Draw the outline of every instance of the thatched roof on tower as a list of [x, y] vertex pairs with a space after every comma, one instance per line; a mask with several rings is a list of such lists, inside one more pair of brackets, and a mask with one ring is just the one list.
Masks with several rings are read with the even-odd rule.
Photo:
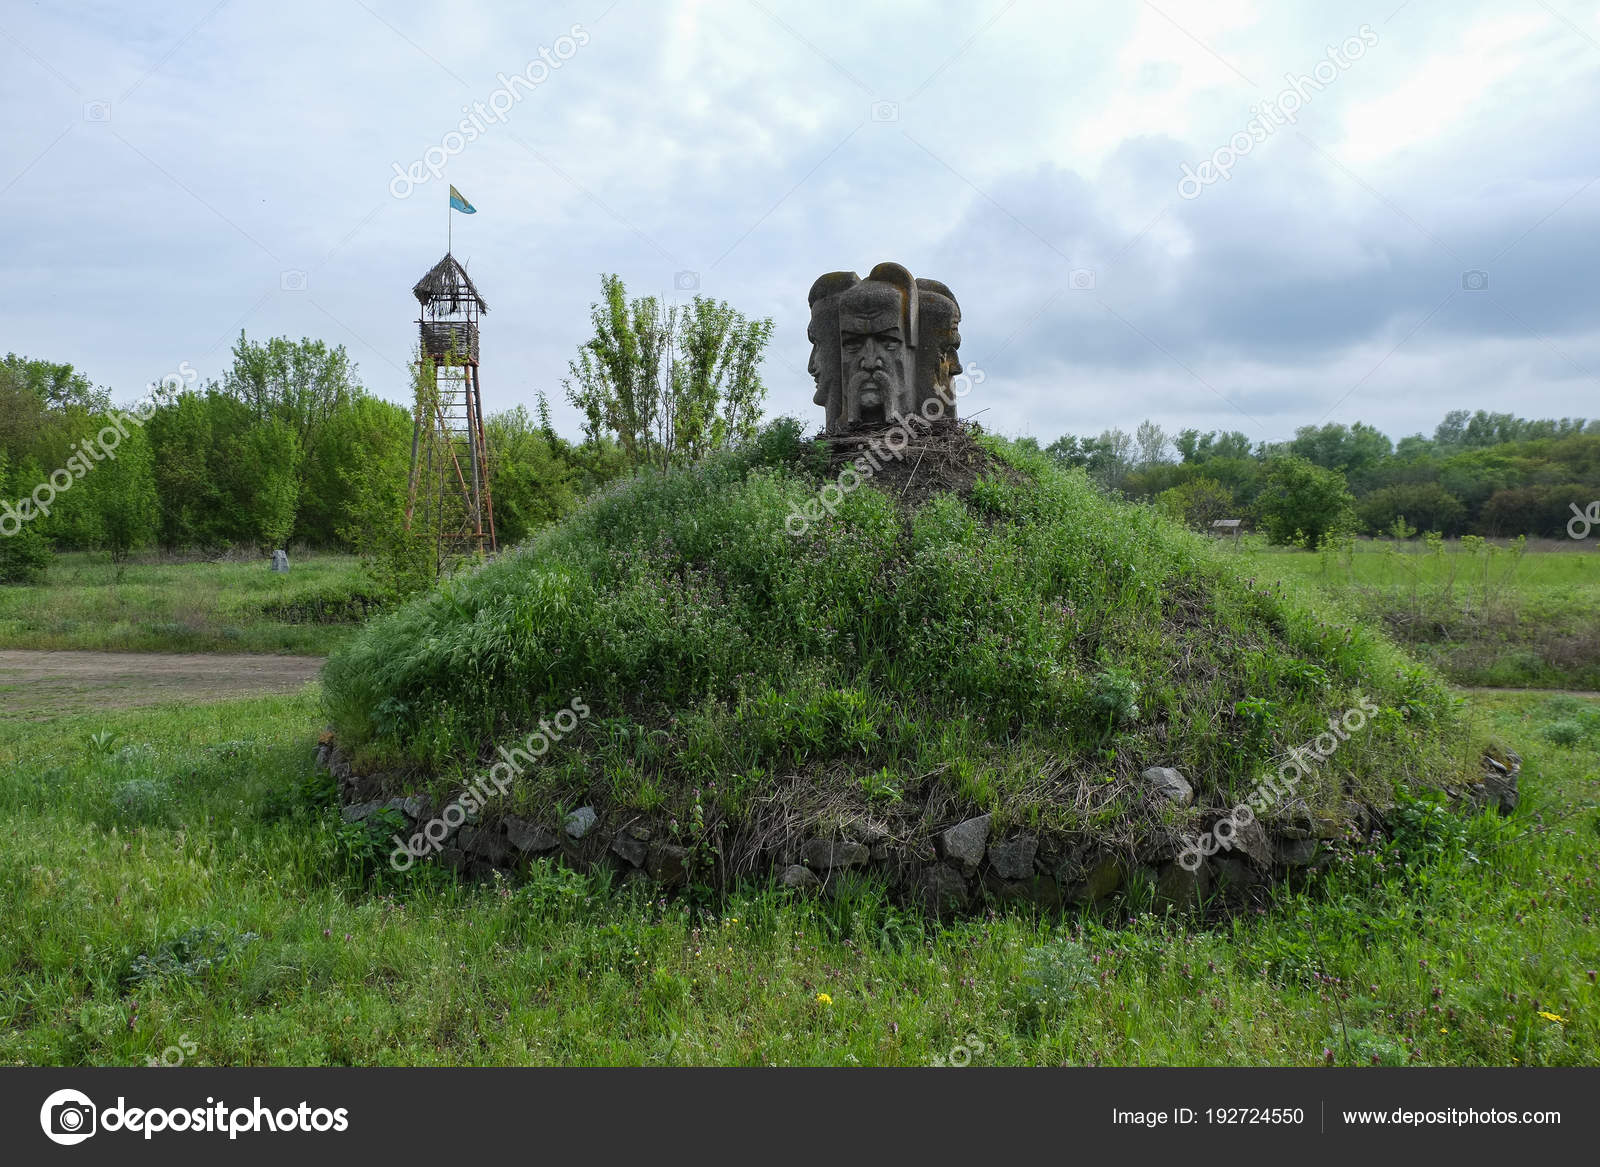
[[414, 295], [423, 306], [434, 305], [456, 313], [468, 302], [475, 302], [479, 312], [486, 312], [488, 308], [461, 264], [449, 252], [419, 280], [412, 290]]

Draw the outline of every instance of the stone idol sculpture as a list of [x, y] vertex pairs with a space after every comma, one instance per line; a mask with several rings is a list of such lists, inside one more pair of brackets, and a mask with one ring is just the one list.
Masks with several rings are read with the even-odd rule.
[[[875, 266], [864, 281], [854, 272], [829, 272], [814, 282], [809, 294], [811, 316], [807, 334], [812, 346], [808, 370], [816, 380], [815, 403], [825, 407], [825, 433], [832, 435], [863, 427], [884, 426], [922, 411], [925, 416], [955, 417], [954, 377], [963, 371], [958, 357], [960, 308], [950, 288], [935, 280], [914, 278], [904, 266], [886, 262]], [[941, 405], [928, 412], [928, 403], [936, 397]]]

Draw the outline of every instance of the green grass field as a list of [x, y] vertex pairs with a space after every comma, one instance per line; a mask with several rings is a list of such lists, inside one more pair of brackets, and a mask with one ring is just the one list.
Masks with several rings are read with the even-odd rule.
[[1513, 817], [1462, 819], [1419, 804], [1397, 815], [1394, 840], [1253, 913], [1208, 921], [1141, 913], [1048, 920], [1014, 913], [934, 927], [861, 885], [818, 903], [759, 888], [699, 906], [549, 868], [522, 885], [467, 886], [432, 873], [393, 883], [373, 874], [373, 842], [342, 823], [311, 763], [320, 709], [311, 689], [294, 697], [139, 710], [0, 727], [0, 1063], [137, 1065], [164, 1056], [197, 1064], [928, 1064], [938, 1059], [977, 1064], [1600, 1064], [1600, 889], [1600, 702], [1530, 694], [1472, 698], [1494, 730], [1524, 752], [1523, 803]]
[[1440, 669], [1452, 681], [1467, 686], [1600, 689], [1600, 544], [1546, 541], [1520, 549], [1467, 539], [1433, 546], [1417, 541], [1361, 540], [1348, 549], [1314, 554], [1247, 542], [1238, 554], [1265, 578], [1297, 579], [1315, 584], [1364, 616], [1381, 623], [1416, 656]]
[[[1523, 754], [1522, 803], [1512, 816], [1461, 816], [1432, 801], [1401, 802], [1387, 838], [1346, 854], [1326, 873], [1244, 913], [1160, 914], [1136, 894], [1113, 908], [1048, 918], [1020, 909], [936, 925], [863, 880], [819, 901], [752, 884], [719, 901], [706, 893], [665, 898], [643, 886], [541, 866], [523, 883], [463, 884], [429, 864], [397, 877], [382, 862], [392, 844], [344, 822], [312, 752], [327, 715], [316, 684], [297, 695], [113, 710], [64, 705], [0, 723], [0, 1063], [9, 1064], [607, 1064], [1600, 1065], [1600, 699], [1583, 694], [1471, 692], [1467, 702], [1477, 724]], [[1461, 681], [1597, 688], [1593, 648], [1560, 658], [1558, 638], [1600, 610], [1600, 555], [1561, 549], [1496, 554], [1469, 548], [1393, 552], [1366, 542], [1345, 555], [1241, 549], [1263, 578], [1297, 575], [1388, 624]], [[300, 557], [286, 579], [257, 564], [130, 565], [64, 556], [44, 588], [0, 588], [0, 647], [325, 653], [350, 627], [317, 623], [360, 589], [359, 567], [348, 557]], [[1427, 639], [1426, 620], [1444, 621], [1450, 636]]]
[[259, 652], [324, 655], [350, 634], [360, 610], [359, 598], [367, 591], [355, 556], [297, 553], [288, 574], [274, 574], [266, 562], [135, 562], [117, 566], [98, 553], [60, 554], [41, 585], [0, 587], [0, 648], [189, 652]]

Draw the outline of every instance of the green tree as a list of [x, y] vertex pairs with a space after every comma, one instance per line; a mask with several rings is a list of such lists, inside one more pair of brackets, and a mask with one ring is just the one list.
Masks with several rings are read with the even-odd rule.
[[227, 394], [210, 389], [202, 396], [208, 419], [208, 441], [200, 463], [205, 467], [207, 494], [205, 509], [200, 512], [202, 545], [214, 547], [247, 546], [265, 550], [286, 546], [292, 530], [299, 494], [300, 455], [296, 433], [287, 423], [277, 418], [259, 419], [246, 404]]
[[1213, 522], [1220, 519], [1237, 517], [1237, 505], [1231, 490], [1214, 479], [1202, 476], [1163, 491], [1157, 497], [1156, 502], [1159, 509], [1196, 530], [1209, 531]]
[[1485, 534], [1498, 537], [1521, 535], [1565, 539], [1567, 523], [1573, 518], [1572, 506], [1576, 506], [1581, 513], [1586, 510], [1600, 494], [1594, 486], [1581, 484], [1523, 486], [1500, 491], [1490, 497], [1482, 508], [1480, 527]]
[[547, 426], [536, 423], [522, 406], [490, 416], [485, 423], [490, 454], [491, 482], [498, 541], [503, 545], [513, 545], [540, 528], [557, 520], [577, 505], [580, 472], [567, 456], [566, 443]]
[[[299, 526], [296, 531], [306, 542], [331, 543], [341, 522], [337, 501], [318, 496], [309, 486], [314, 478], [326, 483], [337, 480], [336, 466], [341, 455], [336, 443], [330, 447], [328, 438], [337, 432], [337, 419], [365, 395], [355, 368], [344, 348], [307, 337], [295, 342], [283, 336], [252, 343], [242, 332], [232, 351], [233, 363], [222, 378], [221, 391], [245, 405], [256, 422], [279, 422], [295, 436], [296, 462], [293, 468]], [[260, 439], [282, 449], [279, 439]]]
[[215, 455], [217, 410], [214, 395], [191, 392], [178, 395], [170, 404], [156, 411], [144, 426], [153, 448], [153, 472], [158, 506], [157, 537], [162, 546], [171, 549], [216, 545], [220, 540], [221, 494], [220, 485], [212, 475]]
[[329, 418], [321, 437], [317, 458], [304, 460], [301, 473], [302, 484], [295, 524], [295, 540], [321, 546], [349, 546], [346, 535], [357, 516], [358, 498], [368, 477], [382, 478], [383, 488], [404, 490], [407, 480], [413, 417], [404, 407], [364, 394]]
[[293, 431], [303, 455], [309, 459], [316, 457], [326, 425], [342, 410], [353, 404], [364, 392], [357, 378], [357, 370], [342, 345], [330, 347], [323, 341], [306, 338], [294, 343], [286, 337], [271, 338], [264, 342], [250, 342], [242, 331], [232, 351], [233, 363], [222, 379], [221, 390], [247, 405], [257, 419], [279, 418]]
[[1252, 443], [1247, 435], [1239, 431], [1213, 431], [1202, 435], [1197, 429], [1185, 429], [1173, 442], [1182, 460], [1187, 463], [1203, 463], [1216, 458], [1240, 459], [1249, 458], [1252, 453]]
[[234, 446], [243, 461], [240, 474], [234, 478], [234, 505], [238, 507], [244, 540], [264, 550], [286, 547], [293, 529], [300, 491], [297, 474], [301, 459], [298, 435], [287, 423], [273, 419], [250, 428]]
[[25, 520], [20, 517], [15, 504], [32, 491], [40, 479], [35, 467], [18, 465], [11, 462], [5, 449], [0, 448], [0, 584], [28, 584], [43, 580], [53, 557], [49, 540], [37, 527], [37, 519]]
[[1134, 437], [1134, 444], [1137, 450], [1136, 463], [1140, 468], [1147, 468], [1167, 461], [1167, 449], [1172, 440], [1161, 426], [1147, 418], [1137, 427]]
[[1301, 457], [1289, 454], [1275, 457], [1267, 461], [1255, 507], [1259, 522], [1272, 543], [1318, 547], [1331, 536], [1353, 529], [1355, 521], [1354, 501], [1341, 472], [1320, 467]]
[[133, 424], [108, 455], [85, 479], [78, 489], [84, 489], [97, 519], [99, 545], [110, 552], [114, 561], [121, 562], [131, 553], [154, 542], [158, 532], [159, 512], [155, 482], [152, 443], [141, 427]]
[[0, 383], [27, 393], [44, 408], [58, 411], [74, 405], [92, 412], [106, 412], [111, 406], [109, 391], [95, 386], [70, 364], [24, 357], [9, 352], [0, 363]]
[[1467, 512], [1465, 505], [1436, 482], [1387, 486], [1361, 498], [1356, 512], [1368, 532], [1381, 533], [1392, 530], [1397, 518], [1403, 517], [1410, 526], [1422, 531], [1436, 531], [1446, 535], [1459, 534], [1465, 527]]
[[1326, 469], [1336, 470], [1351, 478], [1369, 473], [1392, 454], [1392, 442], [1374, 427], [1357, 421], [1351, 428], [1334, 422], [1321, 427], [1305, 426], [1297, 430], [1295, 439], [1289, 443], [1288, 451]]
[[563, 384], [568, 400], [584, 414], [586, 435], [592, 443], [608, 433], [617, 437], [629, 466], [685, 464], [741, 441], [753, 434], [766, 393], [758, 371], [773, 330], [772, 319], [750, 320], [728, 305], [697, 296], [689, 306], [667, 306], [651, 295], [629, 301], [620, 276], [602, 275], [602, 300], [590, 306], [595, 335], [581, 347]]
[[680, 311], [670, 349], [677, 354], [672, 366], [670, 403], [662, 413], [669, 424], [666, 441], [660, 442], [666, 462], [698, 462], [713, 452], [743, 443], [756, 433], [766, 392], [758, 372], [774, 328], [771, 318], [750, 321], [726, 303], [696, 295], [690, 305]]
[[[438, 489], [437, 472], [451, 457], [450, 441], [434, 425], [415, 429], [416, 447], [388, 453], [382, 469], [350, 478], [352, 519], [342, 534], [362, 557], [365, 571], [378, 589], [399, 599], [430, 588], [443, 575], [448, 574], [462, 560], [450, 550], [445, 534], [461, 528], [462, 506], [458, 492]], [[440, 399], [433, 359], [415, 351], [412, 364], [413, 421], [435, 415]], [[411, 494], [410, 477], [414, 457], [417, 476], [415, 496]]]

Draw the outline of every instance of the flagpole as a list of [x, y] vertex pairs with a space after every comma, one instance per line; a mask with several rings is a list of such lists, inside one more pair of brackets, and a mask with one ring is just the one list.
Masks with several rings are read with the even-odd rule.
[[453, 250], [453, 210], [447, 199], [447, 255]]

